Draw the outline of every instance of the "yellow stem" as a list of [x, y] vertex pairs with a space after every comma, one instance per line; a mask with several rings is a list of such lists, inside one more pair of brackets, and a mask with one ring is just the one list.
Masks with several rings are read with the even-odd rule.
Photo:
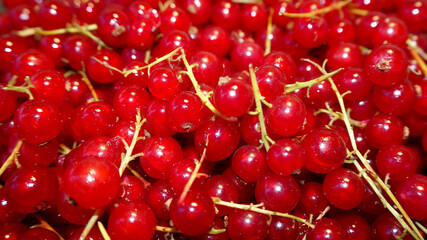
[[16, 153], [17, 155], [23, 143], [22, 139], [21, 141], [20, 139], [17, 143], [9, 156], [3, 164], [0, 169], [0, 176], [2, 175], [7, 168], [14, 160]]
[[189, 63], [186, 57], [186, 55], [183, 49], [181, 49], [181, 58], [187, 70], [185, 72], [188, 76], [195, 90], [197, 95], [201, 100], [204, 105], [208, 108], [216, 115], [228, 121], [236, 121], [239, 119], [232, 117], [228, 117], [219, 112], [210, 101], [203, 93], [193, 73], [192, 68], [192, 67]]
[[99, 98], [94, 88], [87, 75], [84, 71], [80, 71], [78, 72], [82, 77], [82, 81], [88, 86], [89, 90], [91, 93], [91, 94], [95, 101], [99, 101]]
[[340, 1], [330, 5], [324, 8], [316, 10], [311, 12], [303, 13], [294, 13], [280, 12], [281, 15], [286, 17], [295, 18], [308, 18], [313, 17], [319, 15], [323, 15], [331, 11], [335, 10], [340, 9], [345, 6], [352, 2], [350, 1], [352, 0], [348, 0], [344, 1]]
[[133, 169], [128, 165], [129, 166], [126, 166], [129, 171], [144, 184], [144, 187], [147, 188], [151, 185], [150, 182], [149, 182], [140, 175], [137, 171]]
[[424, 239], [422, 238], [418, 238], [414, 233], [413, 231], [402, 218], [399, 213], [395, 210], [391, 204], [387, 201], [378, 188], [376, 184], [369, 176], [362, 166], [356, 161], [353, 162], [354, 166], [355, 165], [359, 172], [362, 176], [368, 183], [373, 190], [379, 198], [381, 202], [389, 211], [396, 219], [401, 225], [404, 229], [408, 231], [415, 239]]
[[271, 51], [271, 37], [273, 29], [273, 25], [272, 21], [274, 12], [274, 10], [275, 9], [271, 8], [269, 13], [268, 22], [266, 33], [265, 46], [265, 50], [264, 55], [268, 55]]
[[81, 32], [82, 28], [88, 31], [98, 30], [98, 26], [95, 24], [89, 24], [91, 25], [79, 26], [74, 26], [65, 28], [50, 30], [44, 30], [41, 28], [37, 27], [33, 28], [29, 28], [22, 30], [16, 32], [17, 35], [21, 37], [26, 37], [38, 34], [43, 35], [54, 35], [70, 33], [77, 33]]
[[100, 221], [97, 222], [98, 226], [98, 227], [104, 239], [105, 240], [111, 240], [110, 235], [109, 237], [108, 233], [103, 225]]
[[42, 228], [44, 228], [53, 232], [58, 236], [60, 240], [64, 240], [64, 239], [53, 227], [48, 224], [50, 223], [48, 223], [38, 215], [36, 215], [37, 220], [40, 222]]
[[255, 73], [252, 65], [249, 66], [249, 67], [251, 83], [255, 100], [256, 107], [256, 111], [258, 115], [258, 119], [260, 124], [261, 136], [261, 141], [267, 152], [269, 150], [270, 146], [269, 140], [270, 141], [271, 140], [268, 136], [265, 124], [265, 120], [262, 107], [261, 100], [265, 97], [261, 96]]
[[[360, 152], [357, 147], [354, 132], [349, 120], [350, 119], [346, 110], [343, 98], [334, 82], [331, 78], [328, 78], [332, 88], [337, 96], [338, 100], [344, 119], [343, 119], [347, 129], [349, 135], [350, 141], [356, 155], [363, 165], [367, 170], [367, 172], [362, 173], [365, 174], [368, 172], [386, 193], [388, 196], [396, 206], [396, 207], [401, 213], [405, 219], [411, 227], [407, 229], [415, 239], [423, 239], [415, 225], [403, 208], [394, 195], [388, 187], [376, 173], [370, 165], [367, 160]], [[323, 74], [327, 74], [326, 73], [325, 69], [321, 67], [316, 63], [309, 60], [305, 60], [310, 62], [320, 70]], [[379, 191], [375, 191], [380, 198], [383, 197]], [[395, 210], [391, 205], [389, 209], [393, 214], [391, 209]], [[399, 220], [399, 214], [394, 216]], [[356, 161], [354, 161], [354, 164], [359, 163]], [[377, 189], [373, 189], [374, 191]]]
[[14, 86], [15, 82], [16, 82], [16, 78], [14, 78], [6, 85], [8, 86], [3, 87], [3, 90], [9, 91], [13, 91], [27, 94], [28, 95], [28, 99], [30, 100], [34, 99], [33, 95], [30, 90], [31, 88], [35, 88], [35, 87], [31, 82], [29, 77], [27, 76], [25, 79], [25, 83], [21, 86]]
[[305, 219], [295, 216], [290, 214], [277, 212], [259, 208], [257, 206], [253, 205], [243, 204], [239, 204], [231, 202], [222, 201], [221, 199], [217, 198], [213, 198], [215, 204], [232, 208], [251, 211], [259, 213], [270, 216], [276, 216], [288, 218], [293, 219], [297, 221], [306, 225], [311, 228], [314, 228], [314, 225], [310, 223]]
[[316, 84], [324, 81], [338, 73], [343, 70], [345, 69], [341, 68], [329, 73], [327, 73], [317, 78], [304, 82], [297, 82], [293, 84], [288, 84], [285, 86], [285, 90], [284, 93], [290, 93], [296, 90], [307, 87], [310, 87]]
[[157, 231], [169, 233], [179, 233], [179, 232], [176, 228], [161, 226], [156, 226], [155, 229]]
[[366, 16], [369, 12], [369, 11], [364, 9], [350, 8], [349, 11], [352, 14], [362, 16]]
[[420, 56], [417, 51], [417, 47], [419, 46], [413, 44], [413, 42], [409, 40], [408, 39], [407, 44], [409, 47], [410, 52], [413, 57], [417, 62], [425, 77], [427, 77], [427, 65], [424, 61]]
[[79, 238], [79, 240], [85, 240], [85, 239], [90, 232], [93, 227], [99, 218], [101, 214], [103, 211], [103, 209], [98, 209], [92, 216], [86, 225], [84, 229]]
[[122, 175], [125, 169], [128, 164], [132, 159], [132, 153], [135, 146], [138, 140], [139, 133], [142, 127], [146, 120], [145, 117], [143, 120], [141, 117], [139, 110], [136, 116], [135, 129], [131, 144], [129, 146], [126, 150], [126, 152], [125, 156], [122, 160], [119, 170], [120, 176]]
[[199, 162], [197, 160], [195, 168], [192, 173], [183, 190], [178, 201], [180, 203], [182, 203], [195, 180], [202, 165], [206, 155], [207, 145], [208, 144], [207, 142]]
[[168, 59], [169, 59], [175, 55], [181, 48], [177, 48], [169, 53], [157, 59], [153, 62], [142, 67], [137, 68], [124, 71], [123, 72], [125, 77], [126, 77], [132, 73], [140, 70], [147, 69], [148, 69], [148, 74], [150, 74], [150, 68], [159, 63]]

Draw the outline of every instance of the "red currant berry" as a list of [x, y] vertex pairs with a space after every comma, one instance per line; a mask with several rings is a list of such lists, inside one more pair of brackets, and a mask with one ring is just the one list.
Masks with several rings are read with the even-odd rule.
[[46, 102], [38, 100], [28, 100], [21, 105], [17, 110], [14, 117], [14, 121], [16, 125], [16, 129], [19, 136], [30, 143], [34, 144], [38, 144], [52, 140], [61, 132], [62, 128], [61, 117], [59, 111], [56, 106]]
[[[231, 155], [237, 147], [240, 139], [239, 129], [236, 123], [232, 122], [227, 122], [221, 119], [217, 118], [215, 120], [205, 121], [196, 131], [194, 137], [195, 146], [199, 153], [202, 153], [206, 147], [206, 159], [212, 161], [217, 161], [222, 160]], [[219, 148], [222, 151], [218, 151]]]
[[108, 219], [108, 232], [110, 236], [114, 239], [144, 240], [148, 240], [152, 238], [155, 232], [156, 220], [155, 216], [153, 212], [148, 205], [139, 201], [138, 201], [125, 204], [121, 204], [117, 207], [112, 210], [110, 215]]
[[287, 136], [285, 137], [293, 136], [301, 130], [305, 120], [306, 114], [305, 105], [303, 101], [296, 96], [292, 94], [287, 94], [277, 97], [272, 103], [272, 107], [267, 110], [266, 115], [266, 122], [275, 133], [281, 136]]
[[145, 172], [150, 176], [157, 179], [167, 178], [170, 170], [174, 163], [181, 161], [183, 158], [183, 152], [181, 147], [177, 141], [171, 137], [163, 136], [159, 135], [155, 135], [146, 141], [144, 148], [144, 156], [140, 158], [140, 163]]
[[356, 207], [363, 201], [364, 187], [363, 180], [352, 171], [348, 169], [343, 168], [339, 168], [328, 174], [325, 178], [323, 182], [323, 191], [327, 199], [331, 204], [340, 209], [352, 209]]
[[290, 139], [280, 139], [273, 144], [269, 150], [267, 154], [267, 161], [268, 165], [273, 172], [279, 175], [288, 176], [295, 172], [300, 170], [305, 164], [307, 160], [306, 154], [304, 149], [299, 143], [294, 141]]
[[87, 158], [77, 160], [68, 166], [65, 170], [63, 177], [63, 184], [64, 192], [70, 196], [80, 207], [91, 209], [98, 209], [106, 206], [111, 202], [112, 202], [119, 192], [120, 186], [120, 176], [117, 167], [113, 165], [113, 163], [104, 161], [96, 158], [87, 157]]
[[243, 115], [248, 112], [251, 108], [254, 102], [254, 97], [253, 93], [252, 88], [248, 83], [237, 79], [231, 79], [223, 83], [219, 82], [221, 83], [215, 88], [213, 95], [213, 102], [216, 108], [223, 114], [230, 117], [239, 117]]
[[269, 216], [265, 215], [251, 211], [239, 210], [235, 209], [229, 214], [228, 219], [227, 232], [231, 240], [248, 240], [255, 239], [259, 240], [261, 239], [265, 239], [268, 233], [269, 225], [268, 226]]
[[32, 166], [27, 166], [20, 169], [10, 176], [5, 184], [4, 189], [7, 201], [11, 203], [12, 210], [23, 213], [34, 213], [48, 208], [52, 204], [54, 204], [57, 197], [59, 186], [58, 176], [51, 170], [47, 167], [34, 165]]
[[290, 176], [280, 176], [273, 174], [267, 174], [257, 182], [255, 190], [255, 196], [258, 203], [264, 203], [264, 205], [267, 209], [280, 212], [289, 212], [293, 210], [296, 206], [300, 198], [300, 190], [298, 185], [296, 181]]
[[305, 167], [310, 171], [317, 173], [326, 173], [330, 172], [334, 169], [340, 167], [344, 162], [346, 155], [346, 147], [344, 142], [342, 138], [333, 131], [328, 129], [318, 129], [307, 134], [301, 143], [305, 150], [307, 154], [307, 161]]
[[255, 182], [263, 176], [267, 172], [268, 166], [266, 160], [266, 153], [262, 150], [254, 146], [250, 145], [246, 145], [237, 149], [234, 153], [232, 159], [232, 168], [234, 172], [246, 182]]
[[170, 213], [171, 219], [174, 224], [182, 233], [190, 236], [194, 236], [202, 234], [208, 232], [215, 218], [215, 213], [214, 204], [211, 198], [206, 193], [202, 192], [190, 191], [183, 200], [184, 201], [180, 202], [179, 197], [174, 197], [171, 203], [170, 208]]

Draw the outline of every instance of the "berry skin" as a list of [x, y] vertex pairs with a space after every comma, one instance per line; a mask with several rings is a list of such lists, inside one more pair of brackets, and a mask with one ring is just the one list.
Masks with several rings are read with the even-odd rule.
[[279, 135], [289, 137], [294, 135], [299, 132], [302, 128], [305, 120], [306, 114], [305, 105], [303, 101], [296, 96], [292, 94], [287, 94], [277, 97], [272, 103], [272, 107], [268, 109], [266, 115], [266, 119], [267, 123], [274, 132]]
[[331, 130], [327, 129], [317, 129], [306, 135], [301, 144], [304, 148], [307, 154], [307, 161], [305, 167], [310, 171], [317, 173], [322, 173], [322, 174], [330, 172], [334, 169], [340, 167], [344, 162], [346, 155], [346, 149], [345, 144], [341, 137]]
[[427, 194], [426, 190], [427, 182], [427, 178], [425, 175], [417, 174], [405, 181], [396, 185], [395, 189], [395, 193], [398, 200], [402, 205], [405, 210], [412, 219], [421, 220], [427, 220]]
[[268, 216], [258, 213], [250, 211], [240, 210], [234, 209], [230, 214], [228, 218], [227, 232], [231, 240], [259, 240], [263, 239], [267, 236], [268, 228], [268, 220], [269, 220]]
[[141, 240], [148, 240], [152, 238], [155, 232], [156, 220], [154, 213], [148, 205], [142, 202], [133, 202], [131, 203], [121, 204], [120, 203], [118, 207], [114, 208], [110, 214], [108, 221], [108, 232], [112, 239], [118, 239]]
[[374, 48], [371, 52], [366, 58], [364, 65], [364, 69], [367, 76], [370, 81], [375, 84], [381, 86], [390, 86], [394, 84], [398, 83], [402, 81], [406, 75], [408, 65], [408, 61], [406, 53], [400, 48], [394, 45], [389, 44], [385, 44]]
[[357, 176], [354, 172], [348, 169], [343, 168], [339, 168], [328, 174], [325, 178], [323, 182], [323, 191], [326, 197], [331, 204], [338, 208], [343, 209], [351, 209], [356, 207], [362, 202], [364, 193], [364, 185], [361, 178]]
[[232, 159], [232, 167], [234, 172], [242, 179], [247, 182], [255, 182], [263, 176], [268, 170], [266, 159], [266, 153], [262, 150], [254, 146], [250, 145], [246, 145], [237, 149], [234, 153]]
[[264, 203], [264, 205], [267, 209], [280, 212], [289, 212], [293, 210], [296, 206], [299, 200], [300, 196], [300, 190], [298, 185], [296, 181], [290, 176], [279, 176], [271, 173], [266, 175], [258, 181], [255, 190], [255, 196], [258, 203]]
[[211, 198], [206, 194], [202, 192], [194, 192], [190, 191], [182, 202], [179, 201], [179, 197], [174, 197], [171, 203], [170, 207], [170, 211], [171, 219], [176, 227], [183, 233], [190, 236], [194, 236], [202, 234], [208, 232], [215, 218], [215, 213], [214, 204]]
[[[206, 146], [206, 159], [212, 161], [219, 161], [224, 159], [232, 154], [239, 144], [240, 136], [239, 130], [237, 124], [233, 122], [227, 122], [221, 119], [217, 118], [212, 121], [205, 121], [196, 131], [194, 136], [195, 146], [199, 153], [203, 152]], [[219, 148], [222, 151], [218, 151]]]
[[140, 162], [142, 167], [147, 174], [152, 177], [158, 179], [162, 179], [167, 177], [171, 168], [173, 164], [182, 160], [183, 158], [183, 152], [181, 147], [177, 141], [171, 137], [159, 135], [156, 135], [148, 139], [144, 147], [144, 156], [140, 158]]
[[279, 175], [286, 176], [290, 175], [296, 171], [300, 170], [305, 164], [307, 160], [306, 153], [304, 149], [301, 144], [296, 142], [290, 139], [280, 139], [273, 144], [269, 150], [267, 154], [267, 161], [268, 165], [273, 172]]
[[87, 158], [78, 160], [69, 165], [66, 169], [63, 176], [63, 187], [65, 192], [81, 207], [91, 209], [98, 209], [107, 206], [116, 196], [119, 192], [120, 186], [120, 176], [117, 167], [113, 165], [113, 163], [104, 161], [96, 158]]
[[254, 102], [254, 98], [251, 86], [247, 83], [243, 81], [239, 80], [233, 80], [233, 79], [225, 83], [219, 85], [215, 88], [213, 96], [213, 102], [216, 108], [223, 114], [230, 117], [239, 117], [243, 115], [248, 112], [251, 108]]
[[16, 126], [18, 135], [25, 140], [33, 144], [38, 144], [52, 140], [59, 134], [62, 129], [62, 125], [61, 118], [58, 108], [56, 106], [40, 100], [28, 100], [18, 107], [14, 117], [14, 121]]
[[54, 172], [47, 167], [34, 165], [32, 166], [27, 166], [16, 171], [6, 182], [4, 189], [7, 201], [9, 201], [13, 210], [22, 213], [33, 213], [44, 210], [54, 203], [56, 199], [59, 187], [59, 183], [58, 178]]

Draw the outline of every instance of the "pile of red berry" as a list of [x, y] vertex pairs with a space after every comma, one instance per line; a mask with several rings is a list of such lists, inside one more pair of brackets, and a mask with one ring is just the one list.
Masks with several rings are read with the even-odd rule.
[[427, 0], [133, 0], [3, 0], [6, 11], [0, 14], [0, 189], [0, 239], [29, 240], [87, 239], [100, 240], [188, 239], [195, 240], [260, 240], [299, 239], [314, 240], [425, 239], [427, 231]]

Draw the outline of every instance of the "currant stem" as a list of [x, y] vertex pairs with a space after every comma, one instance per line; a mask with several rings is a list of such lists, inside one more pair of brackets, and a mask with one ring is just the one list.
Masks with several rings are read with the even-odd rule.
[[142, 127], [146, 120], [145, 117], [143, 120], [141, 117], [139, 109], [138, 112], [136, 116], [135, 129], [135, 130], [131, 143], [126, 151], [125, 157], [123, 158], [119, 169], [120, 176], [122, 176], [123, 173], [125, 169], [128, 164], [132, 159], [132, 153], [135, 146], [138, 140], [139, 133]]
[[[343, 98], [334, 82], [331, 78], [328, 78], [329, 82], [337, 97], [343, 116], [343, 120], [346, 126], [349, 136], [352, 147], [354, 150], [354, 152], [363, 165], [368, 171], [364, 172], [362, 176], [367, 176], [368, 172], [386, 193], [411, 227], [407, 229], [415, 239], [423, 239], [415, 225], [391, 191], [378, 175], [376, 173], [370, 165], [367, 160], [360, 152], [357, 147], [354, 132], [349, 120], [350, 119], [346, 110]], [[327, 74], [326, 73], [325, 69], [320, 66], [316, 63], [308, 59], [305, 60], [309, 62], [316, 66], [323, 74]], [[394, 211], [397, 215], [394, 215], [398, 221], [400, 216], [388, 202], [386, 201], [387, 204], [390, 205], [388, 208], [393, 215]], [[380, 198], [384, 198], [379, 190], [377, 189], [375, 184], [370, 184], [373, 189]], [[353, 163], [357, 166], [358, 162], [354, 161]]]
[[378, 188], [375, 181], [372, 180], [368, 174], [368, 172], [356, 161], [352, 162], [356, 167], [362, 176], [368, 183], [373, 190], [379, 198], [381, 202], [390, 212], [392, 214], [405, 230], [409, 230], [407, 231], [416, 239], [424, 239], [422, 238], [418, 238], [407, 224], [400, 215], [393, 207], [385, 198], [382, 194]]
[[71, 150], [69, 147], [62, 143], [60, 144], [59, 145], [60, 151], [59, 149], [60, 154], [64, 155], [68, 154]]
[[169, 233], [179, 233], [179, 232], [176, 228], [161, 226], [156, 226], [155, 229], [157, 231]]
[[104, 62], [97, 58], [92, 56], [91, 58], [102, 65], [109, 69], [113, 71], [115, 71], [121, 74], [124, 74], [123, 71], [112, 66], [105, 62]]
[[[155, 229], [157, 231], [169, 233], [180, 233], [180, 231], [178, 229], [170, 227], [160, 226], [156, 226]], [[217, 229], [211, 228], [208, 233], [209, 234], [219, 234], [227, 231], [225, 230], [227, 229]]]
[[[271, 138], [268, 137], [267, 130], [266, 130], [264, 114], [263, 115], [262, 101], [264, 98], [260, 93], [259, 87], [256, 78], [252, 64], [250, 64], [249, 67], [251, 81], [256, 107], [256, 111], [258, 115], [258, 119], [260, 124], [261, 134], [261, 139], [262, 143], [266, 150], [267, 151], [269, 150], [270, 146]], [[274, 140], [272, 143], [274, 144]]]
[[366, 16], [369, 12], [368, 10], [355, 8], [350, 8], [349, 11], [352, 14], [362, 16]]
[[94, 88], [87, 75], [84, 71], [80, 71], [78, 72], [82, 77], [82, 81], [88, 86], [89, 90], [91, 93], [91, 94], [95, 101], [99, 101], [99, 98]]
[[28, 95], [28, 99], [30, 100], [34, 99], [33, 95], [30, 90], [31, 88], [35, 88], [35, 87], [31, 82], [29, 77], [27, 76], [25, 79], [25, 83], [21, 86], [14, 86], [15, 82], [16, 82], [15, 79], [14, 79], [8, 83], [6, 87], [3, 87], [3, 90], [9, 91], [13, 91], [27, 94]]
[[2, 175], [7, 168], [14, 160], [15, 157], [18, 153], [23, 143], [23, 140], [19, 140], [17, 143], [9, 156], [3, 164], [0, 169], [0, 176]]
[[232, 208], [251, 211], [259, 213], [270, 216], [276, 216], [288, 218], [295, 220], [306, 225], [311, 228], [314, 228], [314, 225], [308, 222], [307, 220], [290, 214], [277, 212], [259, 208], [254, 205], [250, 204], [239, 204], [231, 202], [222, 201], [221, 199], [213, 197], [214, 198], [212, 198], [215, 204]]
[[327, 206], [316, 219], [316, 221], [317, 221], [323, 218], [326, 214], [331, 208], [330, 206]]
[[[329, 114], [334, 117], [333, 118], [329, 123], [329, 125], [333, 125], [331, 124], [336, 120], [341, 119], [341, 121], [344, 117], [341, 112], [336, 112], [329, 108], [327, 109], [320, 109], [315, 113], [316, 115], [320, 113], [324, 113]], [[356, 121], [356, 120], [350, 118], [349, 120], [351, 125], [353, 126], [360, 127], [364, 127], [364, 126], [360, 121]]]
[[140, 70], [147, 69], [148, 69], [148, 74], [150, 74], [150, 68], [157, 64], [161, 62], [169, 59], [175, 55], [181, 48], [177, 48], [169, 53], [157, 59], [151, 63], [148, 64], [142, 67], [137, 68], [123, 71], [124, 76], [126, 77], [132, 73]]
[[268, 21], [267, 29], [266, 31], [265, 48], [264, 55], [268, 55], [271, 51], [271, 37], [273, 29], [273, 18], [274, 10], [272, 7], [269, 12]]
[[97, 224], [100, 231], [104, 239], [105, 240], [111, 240], [110, 235], [109, 237], [108, 233], [103, 225], [99, 220], [97, 223]]
[[40, 222], [42, 228], [44, 228], [53, 232], [58, 236], [60, 240], [64, 240], [64, 238], [51, 226], [50, 226], [48, 222], [47, 222], [38, 215], [35, 215], [36, 219]]
[[89, 24], [91, 25], [77, 26], [72, 26], [64, 28], [51, 30], [43, 30], [42, 28], [38, 27], [33, 28], [29, 28], [22, 30], [16, 32], [17, 35], [21, 37], [26, 37], [38, 34], [43, 35], [54, 35], [70, 33], [80, 33], [82, 29], [89, 31], [97, 30], [98, 28], [97, 24]]
[[[139, 133], [143, 124], [146, 120], [147, 119], [142, 119], [139, 110], [136, 116], [135, 128], [135, 132], [131, 143], [128, 148], [127, 146], [125, 157], [122, 160], [119, 170], [120, 177], [123, 173], [126, 167], [131, 160], [132, 152], [137, 142]], [[101, 213], [102, 213], [103, 209], [98, 209], [92, 216], [86, 225], [80, 237], [80, 240], [84, 240], [85, 238], [89, 233], [99, 218]]]
[[149, 182], [141, 176], [138, 172], [133, 169], [128, 165], [129, 166], [126, 166], [129, 171], [142, 182], [143, 182], [144, 186], [145, 190], [146, 189], [151, 185], [150, 182]]
[[192, 66], [189, 63], [186, 57], [186, 55], [183, 49], [181, 49], [181, 56], [180, 56], [187, 70], [185, 72], [188, 76], [191, 81], [194, 88], [198, 97], [201, 99], [202, 103], [212, 111], [215, 115], [220, 117], [228, 121], [237, 121], [238, 119], [234, 117], [228, 117], [219, 112], [210, 101], [203, 93], [201, 90], [200, 86], [197, 81], [194, 75], [192, 70]]
[[417, 222], [414, 223], [420, 228], [418, 229], [420, 229], [425, 233], [423, 234], [427, 234], [427, 228], [422, 225], [421, 223]]
[[323, 15], [331, 11], [343, 8], [345, 6], [352, 2], [350, 1], [352, 0], [348, 0], [344, 1], [340, 1], [330, 5], [324, 8], [319, 9], [311, 12], [303, 13], [294, 13], [280, 12], [281, 15], [286, 17], [295, 18], [308, 18], [313, 17], [319, 15]]
[[82, 233], [79, 238], [79, 240], [84, 240], [90, 232], [93, 227], [99, 218], [101, 214], [103, 211], [103, 209], [99, 209], [95, 211], [95, 212], [90, 219], [86, 225]]
[[342, 68], [341, 68], [329, 73], [327, 73], [317, 78], [304, 82], [297, 82], [293, 84], [289, 84], [285, 85], [285, 89], [284, 93], [290, 93], [295, 91], [296, 90], [307, 87], [310, 87], [316, 84], [324, 81], [338, 73], [345, 69]]
[[242, 4], [250, 4], [259, 3], [262, 1], [258, 0], [232, 0], [232, 2]]
[[425, 77], [427, 77], [427, 65], [424, 61], [420, 56], [417, 50], [417, 48], [419, 48], [412, 40], [411, 42], [408, 38], [407, 43], [407, 44], [409, 47], [410, 52], [413, 57], [417, 62], [421, 69]]
[[201, 167], [206, 156], [207, 145], [208, 143], [207, 141], [201, 157], [199, 162], [197, 160], [195, 168], [192, 173], [183, 190], [178, 201], [178, 203], [182, 203], [191, 187], [198, 175], [198, 173]]

